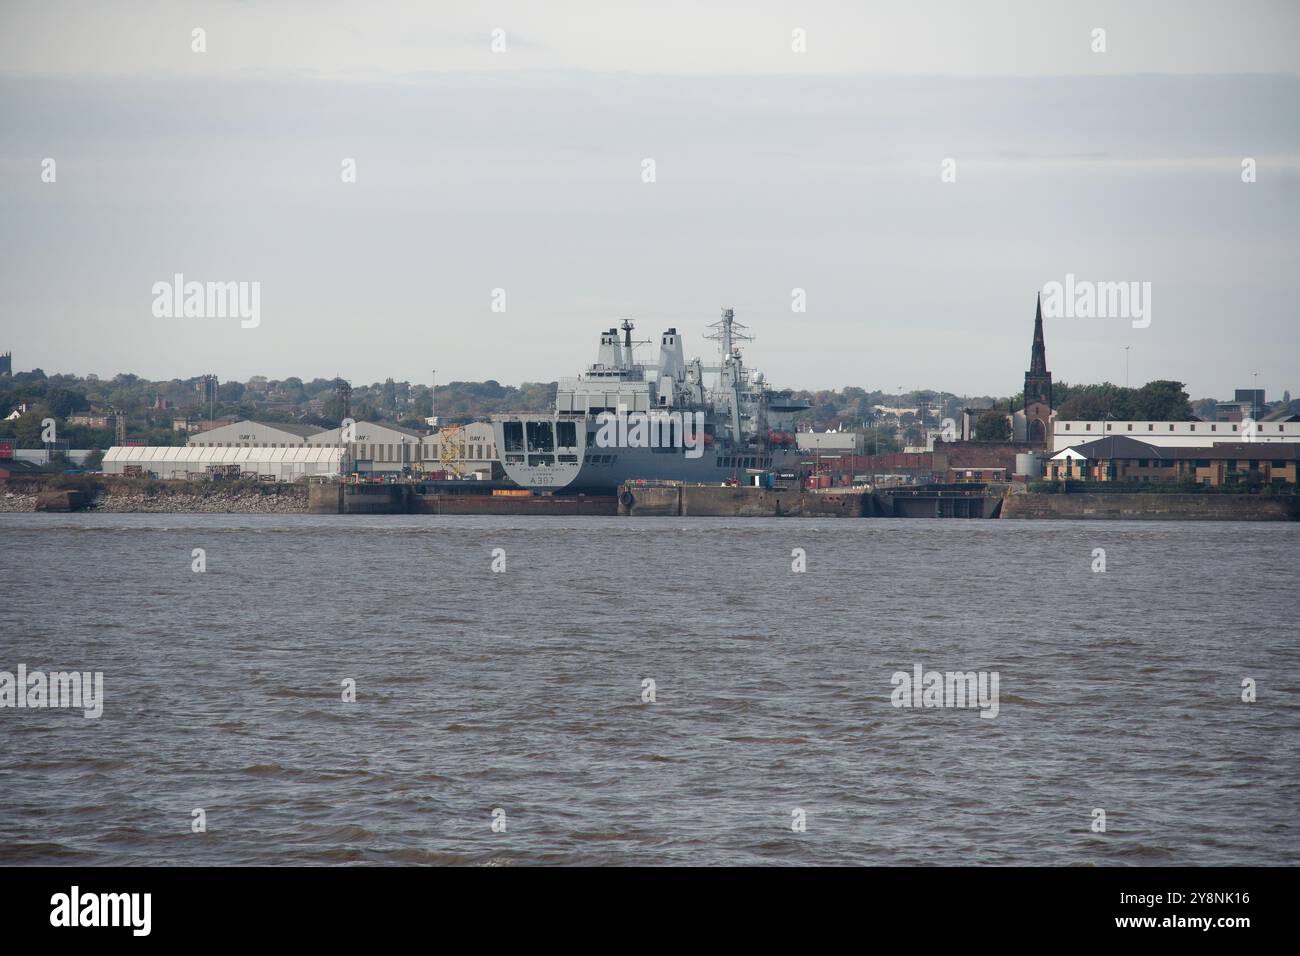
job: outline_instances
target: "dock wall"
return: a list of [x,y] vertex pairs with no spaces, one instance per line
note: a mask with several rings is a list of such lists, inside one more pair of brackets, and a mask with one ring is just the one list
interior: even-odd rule
[[[308,512],[315,514],[407,514],[596,515],[727,517],[947,517],[962,518],[1268,521],[1300,520],[1300,497],[1244,494],[1088,493],[1060,494],[1028,493],[969,495],[883,490],[876,494],[855,491],[813,493],[805,490],[699,485],[623,485],[618,497],[514,496],[420,494],[405,485],[314,485],[309,488]],[[76,503],[51,499],[44,507],[64,509]]]
[[1009,519],[1085,519],[1275,521],[1300,520],[1300,498],[1292,496],[1237,495],[1233,494],[1097,493],[1050,494],[1032,493],[1011,495],[1004,499],[1001,517]]
[[485,494],[421,494],[413,487],[399,484],[385,485],[352,485],[320,484],[310,486],[308,493],[308,514],[357,514],[368,515],[391,514],[496,515],[612,515],[618,513],[614,496],[497,496]]
[[869,513],[868,495],[861,492],[833,492],[814,493],[793,489],[771,489],[744,487],[698,485],[654,486],[623,485],[620,489],[617,512],[621,515],[640,516],[750,517],[817,516],[860,517]]

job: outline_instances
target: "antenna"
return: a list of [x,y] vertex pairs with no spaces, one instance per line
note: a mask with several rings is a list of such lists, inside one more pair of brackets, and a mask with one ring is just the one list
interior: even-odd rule
[[735,341],[751,342],[755,339],[747,326],[734,320],[734,309],[723,307],[722,312],[722,318],[708,327],[712,331],[703,336],[707,339],[719,341],[724,362],[736,353]]
[[632,340],[631,333],[635,327],[633,322],[629,319],[624,319],[620,326],[624,333],[624,346],[626,350],[625,359],[628,368],[635,366],[633,350],[633,345],[642,345],[653,344],[652,340]]

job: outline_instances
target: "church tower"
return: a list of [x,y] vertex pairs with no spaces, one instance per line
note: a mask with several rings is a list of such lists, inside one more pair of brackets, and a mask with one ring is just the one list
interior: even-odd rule
[[1052,379],[1051,374],[1047,369],[1046,363],[1040,292],[1036,313],[1030,366],[1025,375],[1024,386],[1024,411],[1026,422],[1026,437],[1028,441],[1039,446],[1048,447],[1051,439]]

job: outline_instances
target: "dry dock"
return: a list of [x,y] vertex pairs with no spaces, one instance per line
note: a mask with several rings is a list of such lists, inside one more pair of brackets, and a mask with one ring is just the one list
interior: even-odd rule
[[818,490],[709,485],[625,483],[616,496],[498,495],[462,482],[456,490],[408,484],[311,485],[307,511],[314,514],[562,515],[704,517],[884,517],[982,519],[1243,520],[1300,520],[1300,498],[1289,495],[1130,493],[1012,494],[1003,486],[930,485],[880,489],[874,493],[860,489]]
[[793,488],[772,489],[740,486],[690,485],[638,485],[633,483],[621,485],[618,500],[618,514],[634,516],[757,517],[812,516],[861,517],[868,514],[870,495],[858,490],[811,492]]
[[325,514],[557,515],[615,515],[617,499],[613,496],[499,496],[469,488],[461,493],[422,490],[420,485],[400,484],[316,484],[309,488],[307,513]]

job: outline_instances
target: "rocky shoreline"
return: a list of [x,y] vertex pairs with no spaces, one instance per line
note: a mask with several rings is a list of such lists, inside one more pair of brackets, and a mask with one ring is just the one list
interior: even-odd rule
[[[83,512],[126,513],[207,513],[278,514],[307,513],[308,498],[306,486],[285,484],[263,487],[193,487],[173,488],[157,485],[150,487],[120,487],[110,486],[86,489],[85,505],[74,509]],[[0,492],[0,513],[35,513],[43,491],[35,487],[12,487]]]
[[28,494],[16,492],[5,492],[0,498],[0,513],[21,513],[34,511],[37,498],[37,494]]
[[281,493],[265,494],[244,494],[184,495],[109,494],[98,498],[84,510],[110,513],[307,513],[307,499],[305,494]]

